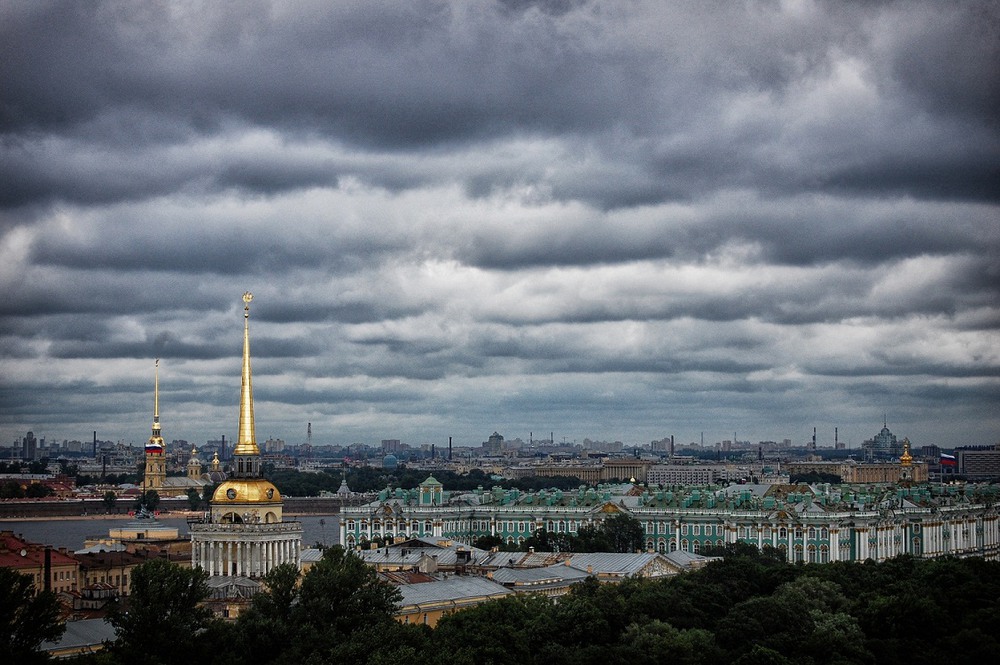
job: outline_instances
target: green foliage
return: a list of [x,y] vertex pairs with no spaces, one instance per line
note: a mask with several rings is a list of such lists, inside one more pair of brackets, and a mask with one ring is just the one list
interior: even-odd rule
[[25,492],[25,496],[28,498],[42,498],[53,494],[53,491],[48,487],[40,483],[29,483]]
[[164,559],[154,559],[134,568],[130,596],[126,605],[115,607],[107,619],[114,626],[117,638],[113,649],[122,662],[155,665],[169,665],[195,662],[200,651],[207,646],[204,630],[213,622],[211,611],[200,605],[208,596],[207,573],[199,568],[193,569],[183,568]]
[[0,483],[0,499],[21,498],[25,496],[24,490],[19,482],[14,480],[7,480]]
[[155,511],[159,505],[160,499],[158,492],[155,490],[146,490],[138,497],[134,505],[137,510],[144,507],[149,511]]
[[56,641],[63,633],[66,627],[59,621],[59,605],[57,597],[49,591],[35,595],[32,578],[21,574],[10,568],[0,567],[0,663],[23,663],[44,662],[45,657],[36,651],[43,641]]
[[644,551],[644,532],[641,522],[633,517],[620,513],[605,520],[598,526],[586,525],[580,528],[576,535],[538,530],[519,547],[523,552],[533,548],[538,551],[579,552],[618,552],[622,553]]
[[290,623],[292,607],[298,597],[299,572],[294,564],[283,564],[272,569],[264,579],[264,590],[253,597],[250,608],[241,613],[237,621],[237,632],[241,637],[233,643],[234,651],[233,655],[235,661],[274,662],[291,646],[293,628]]
[[[369,492],[378,491],[388,486],[409,489],[415,488],[428,477],[426,470],[410,469],[403,465],[391,470],[369,467],[363,467],[343,469],[333,468],[317,473],[307,473],[292,469],[275,469],[271,466],[265,465],[263,474],[287,496],[316,496],[322,491],[334,492],[339,488],[345,473],[349,487],[356,492]],[[495,486],[526,491],[555,488],[565,490],[576,489],[582,483],[577,477],[534,477],[512,480],[495,481],[478,469],[474,469],[465,475],[445,470],[434,471],[434,476],[452,491],[462,492]]]
[[[837,563],[805,566],[785,563],[771,551],[762,552],[751,546],[733,543],[718,552],[726,557],[694,572],[652,580],[639,577],[608,585],[590,577],[556,602],[538,594],[511,595],[444,616],[434,630],[393,620],[399,593],[352,553],[333,547],[301,578],[294,566],[278,566],[265,580],[265,588],[234,623],[222,624],[197,617],[198,629],[190,619],[190,596],[183,611],[164,609],[162,598],[173,593],[163,584],[154,589],[140,578],[132,606],[142,618],[132,617],[109,664],[182,662],[200,647],[205,650],[187,662],[252,662],[262,665],[304,665],[334,663],[446,662],[455,665],[586,665],[674,663],[804,665],[958,663],[990,663],[1000,650],[1000,562],[965,559],[920,560],[905,556],[880,564]],[[158,659],[143,658],[143,653],[168,654]]]
[[102,501],[106,509],[110,511],[110,510],[114,509],[117,502],[117,496],[115,492],[108,490],[103,496]]

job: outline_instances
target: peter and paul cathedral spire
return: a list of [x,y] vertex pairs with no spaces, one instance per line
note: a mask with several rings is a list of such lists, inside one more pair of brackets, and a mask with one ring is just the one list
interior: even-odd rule
[[163,486],[165,477],[164,444],[159,420],[158,395],[158,369],[159,359],[156,359],[154,366],[154,412],[151,436],[145,446],[145,459],[144,482],[145,490],[157,490]]

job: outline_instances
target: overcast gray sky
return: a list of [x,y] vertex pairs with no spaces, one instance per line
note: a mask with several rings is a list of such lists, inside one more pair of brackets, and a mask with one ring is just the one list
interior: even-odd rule
[[854,447],[887,424],[916,445],[992,444],[1000,440],[1000,11],[996,2],[590,2],[573,0],[485,2],[57,2],[0,0],[0,442],[9,445],[28,430],[50,438],[143,441],[150,435],[154,359],[159,356],[163,436],[199,442],[237,432],[243,291],[255,293],[250,316],[257,434],[302,444],[311,421],[315,443],[480,443],[495,429],[509,438],[604,439],[640,444],[674,434],[677,441],[808,439],[816,426],[820,445],[832,445],[834,428]]

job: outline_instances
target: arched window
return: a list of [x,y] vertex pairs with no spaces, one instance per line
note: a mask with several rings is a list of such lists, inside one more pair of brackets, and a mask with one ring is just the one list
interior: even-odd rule
[[787,529],[783,527],[781,527],[778,531],[778,535],[779,539],[783,539],[781,540],[787,539]]
[[681,549],[684,551],[689,551],[689,543],[687,539],[685,539],[681,541]]
[[817,548],[813,545],[808,545],[808,559],[809,563],[818,563],[818,557]]

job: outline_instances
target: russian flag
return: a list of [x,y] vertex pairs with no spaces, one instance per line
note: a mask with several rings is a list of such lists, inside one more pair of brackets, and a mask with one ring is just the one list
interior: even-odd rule
[[943,467],[953,467],[957,466],[957,460],[955,456],[943,453],[941,453],[940,458],[940,465]]

